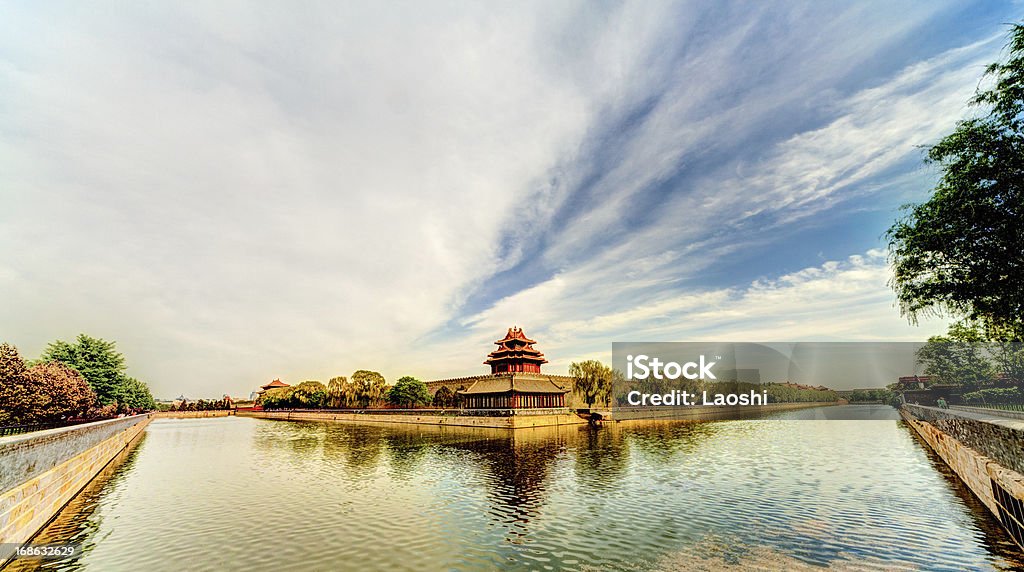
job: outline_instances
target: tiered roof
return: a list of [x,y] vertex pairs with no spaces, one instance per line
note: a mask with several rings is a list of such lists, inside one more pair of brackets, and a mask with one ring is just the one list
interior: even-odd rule
[[[547,363],[543,353],[533,348],[536,341],[526,337],[522,329],[517,327],[511,327],[504,338],[493,343],[499,347],[490,353],[484,363],[491,366],[493,373],[500,373],[510,371],[530,371],[539,374],[541,364]],[[521,368],[521,364],[528,364],[526,369]],[[512,367],[516,364],[520,364],[520,368]]]
[[271,382],[260,387],[265,391],[269,389],[281,387],[289,387],[289,385],[283,382],[278,379],[276,379]]

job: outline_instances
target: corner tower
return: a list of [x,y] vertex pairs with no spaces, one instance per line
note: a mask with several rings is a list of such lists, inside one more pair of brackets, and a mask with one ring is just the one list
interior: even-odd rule
[[512,372],[519,372],[540,373],[542,364],[547,363],[544,354],[533,348],[536,341],[526,337],[521,328],[511,327],[504,338],[493,343],[499,347],[490,353],[484,364],[489,365],[493,374]]

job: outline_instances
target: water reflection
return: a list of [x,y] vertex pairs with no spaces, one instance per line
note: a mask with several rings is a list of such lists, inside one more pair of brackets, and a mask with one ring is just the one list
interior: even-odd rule
[[60,516],[44,534],[50,539],[79,538],[94,546],[79,562],[53,563],[60,570],[175,570],[184,568],[301,570],[314,569],[464,570],[517,569],[714,569],[722,565],[764,562],[769,569],[812,567],[846,568],[858,563],[885,569],[901,566],[934,569],[1016,569],[1020,556],[981,506],[895,421],[821,421],[633,422],[594,428],[579,426],[507,431],[445,427],[364,425],[226,418],[154,421],[132,460],[113,470],[106,484]]

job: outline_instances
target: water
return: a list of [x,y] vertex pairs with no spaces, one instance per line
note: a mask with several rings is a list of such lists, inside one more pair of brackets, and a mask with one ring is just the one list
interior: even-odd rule
[[[139,443],[63,511],[36,542],[77,542],[85,548],[82,558],[45,564],[57,570],[492,570],[496,569],[715,570],[729,564],[764,569],[894,569],[961,570],[1021,569],[1022,557],[982,507],[884,406],[861,406],[867,417],[890,417],[871,421],[793,420],[808,417],[807,411],[779,414],[783,418],[699,423],[659,422],[521,430],[512,434],[495,430],[278,421],[244,418],[154,420]],[[34,568],[29,562],[15,562],[15,570]]]

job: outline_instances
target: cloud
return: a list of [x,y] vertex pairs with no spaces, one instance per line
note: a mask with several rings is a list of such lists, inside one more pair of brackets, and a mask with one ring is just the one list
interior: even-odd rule
[[[737,312],[746,298],[797,287],[766,276],[762,293],[745,274],[725,288],[700,283],[701,270],[768,239],[771,231],[870,192],[873,185],[905,176],[902,160],[949,125],[996,45],[976,36],[964,48],[932,39],[928,48],[910,48],[937,18],[950,18],[951,5],[818,7],[568,2],[510,6],[364,5],[130,5],[113,12],[82,6],[12,5],[0,26],[0,244],[1,336],[35,357],[49,341],[85,332],[118,341],[135,375],[150,382],[159,396],[241,394],[271,378],[324,378],[369,366],[390,376],[459,374],[480,360],[489,341],[514,322],[549,336],[544,345],[561,360],[596,350],[618,333],[675,335],[705,330],[658,330],[670,316],[697,315],[707,304]],[[806,332],[852,336],[855,330],[825,330],[810,314]],[[718,333],[762,333],[754,320]]]
[[[761,279],[742,286],[687,292],[663,292],[659,295],[639,296],[617,311],[602,311],[589,300],[566,296],[567,277],[561,277],[506,298],[471,320],[472,335],[450,346],[466,348],[462,358],[469,364],[475,354],[483,355],[487,337],[535,308],[543,309],[544,323],[522,324],[533,338],[541,340],[554,370],[565,370],[571,361],[594,358],[610,361],[611,342],[714,341],[775,342],[784,341],[920,341],[945,330],[946,320],[933,319],[912,327],[895,309],[893,296],[887,285],[891,272],[883,250],[873,249],[865,253],[803,269],[771,279]],[[630,285],[609,283],[613,296],[616,289],[629,290]]]

